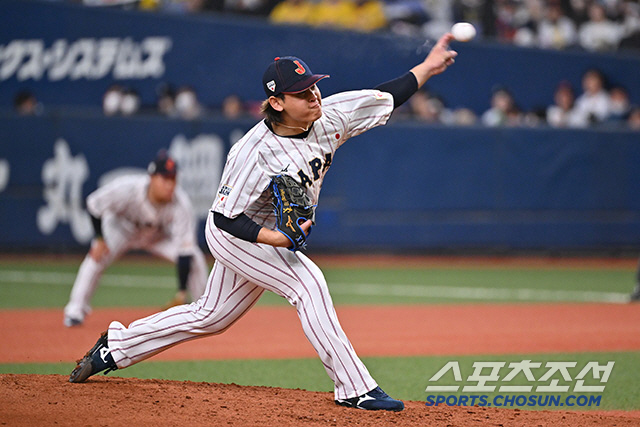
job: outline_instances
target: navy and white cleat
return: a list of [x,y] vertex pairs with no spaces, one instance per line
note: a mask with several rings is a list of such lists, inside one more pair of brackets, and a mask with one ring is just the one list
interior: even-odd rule
[[107,333],[105,330],[101,335],[95,345],[87,352],[83,358],[77,361],[77,365],[71,373],[69,378],[69,382],[76,383],[84,382],[89,377],[100,372],[105,371],[105,374],[111,371],[118,369],[108,349],[108,342]]
[[372,410],[403,411],[404,405],[402,401],[396,400],[387,395],[380,387],[376,387],[376,388],[360,396],[348,399],[340,400],[342,399],[335,400],[335,403],[342,406],[351,407],[359,409]]

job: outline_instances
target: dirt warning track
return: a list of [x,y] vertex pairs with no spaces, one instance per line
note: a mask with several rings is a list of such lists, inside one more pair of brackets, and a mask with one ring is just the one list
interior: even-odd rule
[[[337,308],[339,318],[358,354],[363,357],[378,356],[461,355],[617,351],[640,351],[640,304],[488,304],[480,305],[395,306],[343,306]],[[66,328],[62,325],[62,310],[14,310],[0,311],[0,334],[3,344],[0,348],[0,363],[72,362],[91,346],[113,319],[126,323],[154,313],[151,309],[97,309],[82,327]],[[317,356],[305,337],[295,311],[292,307],[260,307],[255,307],[224,334],[184,343],[156,356],[152,360],[300,358]]]

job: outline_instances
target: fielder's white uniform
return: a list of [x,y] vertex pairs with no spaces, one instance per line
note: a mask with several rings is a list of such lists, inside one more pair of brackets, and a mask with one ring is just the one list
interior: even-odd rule
[[[195,303],[178,307],[135,321],[127,328],[117,321],[109,325],[108,340],[110,351],[118,367],[123,368],[146,359],[172,346],[195,338],[222,333],[252,307],[266,289],[284,297],[296,308],[305,334],[319,355],[328,374],[334,382],[336,399],[346,399],[361,395],[375,388],[377,384],[356,354],[340,325],[322,271],[302,252],[292,252],[285,248],[245,241],[217,228],[210,213],[206,226],[206,240],[216,261],[210,275],[204,295]],[[324,176],[337,150],[347,139],[386,122],[393,110],[393,100],[390,94],[371,89],[337,94],[323,100],[323,116],[315,122],[304,139],[274,135],[263,121],[256,125],[231,149],[212,210],[233,219],[243,212],[259,224],[273,229],[275,222],[268,186],[272,177],[283,171],[306,184],[313,203],[317,203]]]
[[190,272],[186,286],[195,300],[203,294],[206,285],[208,269],[204,254],[198,246],[195,232],[196,221],[189,198],[179,187],[175,188],[173,199],[169,204],[153,205],[147,197],[150,175],[143,174],[120,177],[90,194],[87,199],[87,210],[95,217],[102,219],[103,238],[109,249],[109,253],[98,263],[88,253],[80,267],[71,293],[70,300],[64,309],[65,317],[82,321],[91,310],[90,301],[98,285],[103,271],[113,262],[130,249],[143,249],[176,264],[179,256],[191,256]]

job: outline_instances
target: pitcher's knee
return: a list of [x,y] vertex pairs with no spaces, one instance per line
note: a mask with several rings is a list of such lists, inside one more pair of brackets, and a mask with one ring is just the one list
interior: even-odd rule
[[218,334],[222,333],[232,325],[235,322],[227,316],[222,311],[209,310],[204,307],[199,307],[197,301],[187,306],[193,309],[191,313],[191,319],[188,323],[188,328],[192,330],[200,330],[207,334]]

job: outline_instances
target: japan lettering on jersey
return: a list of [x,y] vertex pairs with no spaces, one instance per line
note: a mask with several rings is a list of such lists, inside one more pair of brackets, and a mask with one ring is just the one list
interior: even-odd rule
[[306,188],[313,204],[317,204],[323,179],[331,164],[336,150],[348,139],[374,127],[385,124],[393,110],[393,99],[390,94],[374,90],[363,90],[339,93],[322,100],[323,115],[313,125],[307,136],[303,138],[276,136],[263,121],[257,124],[238,142],[231,148],[221,179],[221,184],[211,209],[233,219],[242,212],[263,225],[272,214],[271,202],[267,189],[272,176],[282,173],[292,176]]

